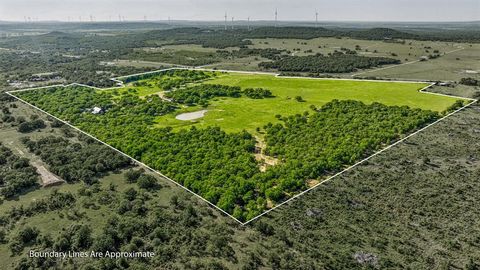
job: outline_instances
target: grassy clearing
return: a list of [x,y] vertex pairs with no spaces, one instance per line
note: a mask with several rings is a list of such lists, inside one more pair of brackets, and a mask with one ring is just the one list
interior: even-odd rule
[[[204,83],[238,86],[243,88],[258,87],[270,89],[275,96],[274,98],[260,99],[252,99],[244,97],[238,98],[219,98],[211,101],[206,114],[204,118],[191,121],[182,121],[174,119],[176,115],[189,111],[201,110],[201,107],[191,107],[183,109],[178,112],[157,118],[158,125],[179,128],[194,124],[202,127],[211,126],[218,126],[227,131],[231,132],[240,131],[245,129],[253,133],[257,127],[261,127],[268,123],[278,121],[275,115],[287,116],[308,111],[311,104],[318,107],[334,99],[345,100],[349,99],[358,100],[368,104],[378,102],[388,105],[404,105],[414,108],[419,108],[441,112],[454,103],[456,98],[436,96],[418,92],[418,90],[428,85],[421,83],[371,82],[348,80],[322,80],[302,78],[283,78],[267,75],[232,73],[227,73]],[[139,89],[140,93],[153,93],[154,90]],[[294,98],[300,95],[305,101],[300,103]]]
[[388,78],[430,79],[433,80],[459,80],[462,78],[467,77],[480,78],[480,45],[476,44],[472,45],[464,44],[465,49],[454,52],[437,58],[422,62],[417,62],[412,64],[399,66],[382,70],[375,70],[362,74],[362,76],[372,76]]

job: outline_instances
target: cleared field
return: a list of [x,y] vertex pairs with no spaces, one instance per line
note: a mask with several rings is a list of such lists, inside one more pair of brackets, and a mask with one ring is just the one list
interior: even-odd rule
[[[218,98],[210,102],[204,118],[187,122],[175,119],[175,116],[181,113],[200,110],[200,107],[189,107],[168,115],[160,117],[156,120],[159,126],[181,127],[194,124],[200,126],[218,126],[227,131],[236,132],[245,129],[254,133],[256,128],[271,122],[278,122],[276,115],[288,116],[308,111],[311,105],[318,107],[334,99],[343,100],[358,100],[368,104],[378,102],[387,105],[404,105],[414,108],[419,108],[441,112],[448,108],[457,98],[438,96],[417,92],[428,85],[424,83],[378,82],[347,80],[338,80],[299,78],[284,78],[271,75],[232,73],[227,73],[204,83],[237,86],[244,88],[255,88],[259,87],[271,90],[275,97],[263,99],[251,99],[246,97],[236,98]],[[151,94],[155,92],[142,88],[138,92]],[[304,101],[300,102],[294,98],[300,95]]]
[[480,78],[480,45],[476,44],[471,45],[465,44],[463,50],[458,50],[435,59],[431,59],[427,61],[413,63],[411,64],[398,66],[387,69],[374,70],[366,72],[361,76],[372,76],[388,78],[400,78],[419,79],[442,80],[453,80],[457,81],[466,77]]

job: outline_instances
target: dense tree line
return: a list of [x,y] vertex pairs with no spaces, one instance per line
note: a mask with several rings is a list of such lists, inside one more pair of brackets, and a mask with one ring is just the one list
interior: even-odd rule
[[169,69],[156,72],[145,73],[139,75],[129,76],[123,79],[124,83],[134,82],[143,83],[140,81],[146,80],[150,83],[154,83],[158,84],[161,88],[170,88],[179,86],[188,83],[204,80],[215,76],[215,73],[206,71],[199,70],[179,69]]
[[8,198],[19,194],[25,190],[39,185],[39,178],[36,169],[30,165],[28,159],[19,157],[13,153],[10,149],[0,143],[0,193],[3,197]]
[[139,60],[173,64],[187,66],[201,66],[219,62],[223,60],[223,55],[215,52],[207,52],[192,50],[178,50],[164,49],[166,50],[156,51],[132,50],[130,52],[123,55],[122,56],[123,59]]
[[63,179],[68,182],[75,182],[82,181],[88,184],[94,183],[98,177],[112,171],[128,166],[130,162],[129,158],[119,154],[105,146],[97,144],[91,144],[73,143],[67,139],[60,137],[48,136],[37,141],[33,141],[28,138],[23,139],[23,142],[30,151],[40,157],[49,166],[49,170]]
[[230,86],[215,84],[201,84],[192,86],[180,88],[166,93],[165,96],[172,99],[175,102],[183,104],[194,105],[194,104],[207,105],[209,100],[215,97],[231,97],[236,98],[240,97],[242,92],[240,87],[234,86]]
[[[436,113],[403,107],[389,107],[376,103],[369,105],[353,101],[334,101],[325,105],[311,116],[299,115],[283,118],[285,124],[268,125],[265,129],[266,133],[267,154],[278,157],[281,163],[275,166],[269,166],[266,172],[260,173],[259,164],[254,158],[255,138],[247,132],[227,133],[215,127],[200,129],[193,127],[188,130],[173,131],[169,128],[154,128],[155,116],[136,112],[137,104],[107,102],[108,98],[105,94],[80,88],[50,90],[48,89],[18,93],[26,100],[61,118],[67,119],[80,128],[126,153],[160,171],[242,220],[247,220],[260,213],[267,207],[268,201],[278,203],[307,186],[306,179],[315,179],[340,169],[346,164],[351,164],[381,147],[398,139],[401,135],[432,121],[438,117]],[[81,108],[90,107],[95,99],[111,105],[104,114],[98,115],[84,112]],[[44,147],[47,160],[58,155],[47,150],[57,147]],[[94,165],[102,160],[93,157],[90,164]],[[72,103],[72,96],[75,104],[67,110],[63,106]],[[236,89],[235,95],[240,94],[240,89]],[[81,156],[89,156],[88,151]],[[80,163],[74,160],[67,163]]]
[[388,28],[353,29],[349,28],[336,28],[334,29],[319,27],[286,26],[282,27],[261,26],[259,27],[254,27],[250,30],[243,28],[239,28],[232,30],[223,30],[218,29],[214,30],[201,28],[181,28],[165,30],[157,30],[151,32],[144,38],[172,40],[171,44],[194,44],[221,49],[231,47],[244,47],[251,44],[249,39],[272,38],[282,38],[311,39],[321,37],[334,37],[341,38],[343,37],[370,40],[382,40],[403,39],[426,40],[455,41],[474,41],[478,42],[480,38],[479,32],[474,30],[454,31],[439,30],[433,31],[416,30],[415,32]]
[[247,34],[245,34],[252,38],[280,38],[303,39],[311,39],[319,37],[330,37],[339,36],[340,32],[335,30],[323,28],[324,27],[293,27],[289,26],[283,27],[273,27],[261,27],[255,28]]
[[417,34],[414,34],[389,28],[373,28],[369,29],[351,30],[343,35],[353,38],[369,40],[385,40],[387,41],[401,39],[418,39],[421,37]]
[[267,48],[263,49],[255,48],[245,48],[243,47],[238,50],[226,51],[228,50],[217,50],[217,53],[223,56],[223,57],[238,58],[242,58],[252,56],[258,56],[269,59],[274,60],[279,58],[282,54],[286,52],[286,50],[273,48]]
[[358,69],[365,69],[390,64],[397,64],[401,62],[395,59],[383,57],[369,57],[339,53],[328,56],[318,54],[314,56],[286,56],[281,58],[281,59],[269,62],[263,62],[259,64],[260,67],[268,69],[276,69],[282,71],[298,72],[329,73],[344,73],[356,71]]
[[165,96],[174,102],[182,104],[208,106],[208,100],[218,97],[228,97],[237,98],[243,95],[253,99],[259,99],[273,97],[271,90],[260,88],[247,88],[242,90],[240,87],[215,84],[200,84],[198,85],[183,87],[166,93]]
[[243,94],[248,97],[254,99],[260,99],[273,97],[273,95],[271,91],[267,89],[261,88],[247,88],[243,90]]

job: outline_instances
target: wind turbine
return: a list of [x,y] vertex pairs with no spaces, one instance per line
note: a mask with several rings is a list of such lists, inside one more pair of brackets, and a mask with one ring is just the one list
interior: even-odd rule
[[225,12],[224,17],[224,27],[226,31],[227,29],[227,12]]
[[275,8],[275,27],[277,27],[277,17],[278,15],[277,8]]
[[247,20],[247,30],[250,30],[250,17],[248,17]]
[[315,10],[315,21],[317,28],[318,26],[318,12],[319,11]]
[[232,23],[232,31],[234,28],[234,18],[232,15],[231,19]]

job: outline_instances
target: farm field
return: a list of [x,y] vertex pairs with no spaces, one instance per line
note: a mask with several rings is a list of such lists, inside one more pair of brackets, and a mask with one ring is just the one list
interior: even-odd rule
[[[441,112],[448,108],[457,98],[451,97],[436,96],[419,92],[419,90],[429,85],[425,83],[409,83],[372,81],[296,78],[283,78],[268,74],[240,73],[231,72],[227,73],[220,73],[216,77],[203,82],[207,84],[217,84],[233,86],[244,88],[265,88],[271,90],[274,97],[262,99],[251,99],[246,97],[234,98],[219,98],[212,100],[206,109],[199,106],[190,106],[158,118],[156,122],[158,127],[172,127],[177,129],[194,125],[202,127],[217,126],[228,132],[237,132],[245,130],[256,134],[256,128],[260,128],[270,122],[274,123],[279,121],[275,115],[288,116],[305,112],[313,105],[319,107],[334,99],[343,100],[357,100],[369,104],[373,102],[377,102],[387,105],[409,106],[410,107]],[[187,121],[176,120],[176,116],[180,114],[204,109],[208,110],[203,118]],[[138,94],[142,96],[164,92],[157,87],[135,87],[131,84],[127,84],[127,88],[133,88],[138,90]],[[301,96],[303,101],[299,102],[295,100],[295,96]]]
[[[312,185],[331,174],[367,155],[438,118],[446,111],[462,105],[464,101],[458,98],[434,95],[417,92],[428,84],[413,83],[341,80],[323,80],[304,78],[280,78],[269,75],[230,73],[194,70],[175,69],[125,79],[127,88],[112,90],[96,90],[80,86],[48,88],[14,93],[19,97],[74,125],[112,146],[162,172],[241,221],[246,221]],[[174,127],[196,124],[196,128],[182,129]],[[182,115],[187,121],[176,120]],[[196,115],[201,120],[188,118]]]

